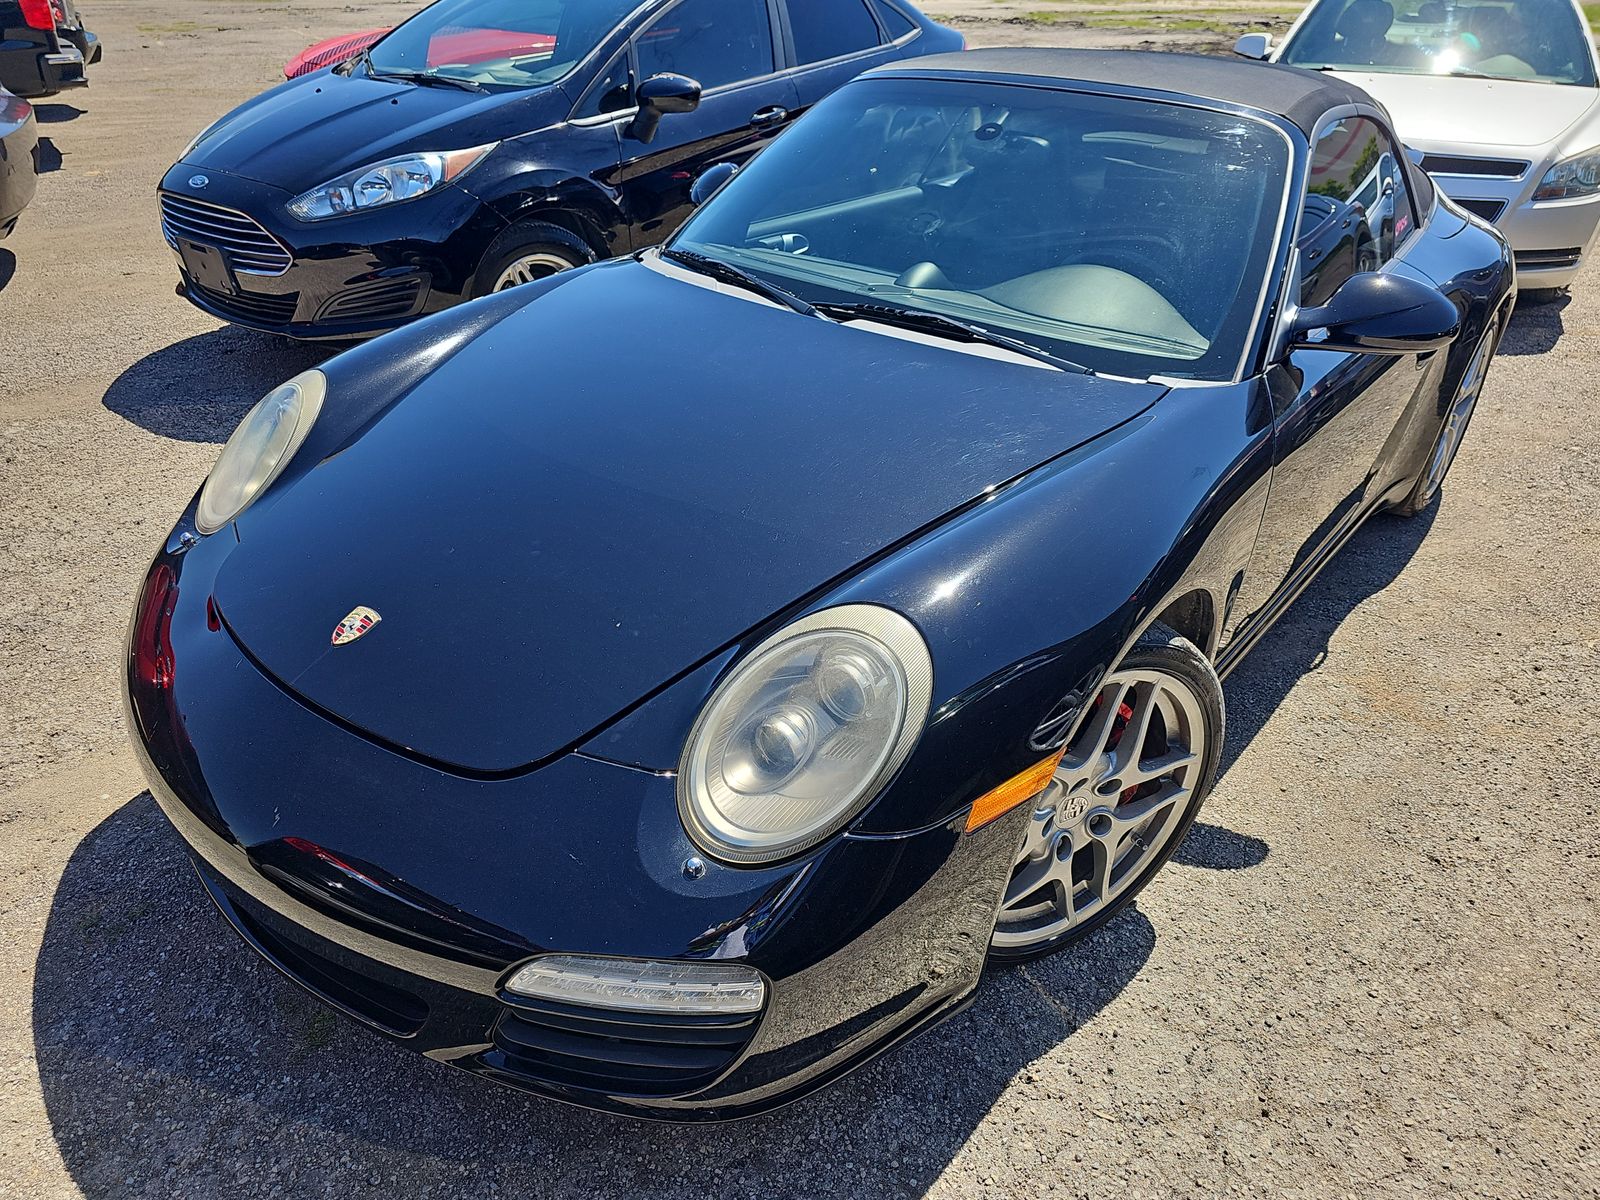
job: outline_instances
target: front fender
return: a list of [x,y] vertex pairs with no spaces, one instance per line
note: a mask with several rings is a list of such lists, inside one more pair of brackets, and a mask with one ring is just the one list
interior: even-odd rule
[[1270,402],[1258,381],[1234,386],[1177,389],[1139,417],[997,492],[797,610],[784,613],[589,741],[585,753],[661,771],[673,771],[694,717],[730,664],[782,625],[809,611],[850,603],[882,604],[908,616],[927,638],[934,663],[934,697],[928,726],[905,768],[851,828],[857,834],[899,833],[944,824],[985,792],[1044,757],[1033,736],[1074,695],[1087,700],[1101,676],[1173,600],[1201,590],[1210,597],[1217,622],[1252,550],[1266,500],[1272,449]]

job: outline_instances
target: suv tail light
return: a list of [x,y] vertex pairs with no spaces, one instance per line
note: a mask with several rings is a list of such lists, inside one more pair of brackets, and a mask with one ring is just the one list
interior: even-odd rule
[[50,0],[20,0],[23,21],[28,28],[49,31],[53,31],[56,27],[55,10]]

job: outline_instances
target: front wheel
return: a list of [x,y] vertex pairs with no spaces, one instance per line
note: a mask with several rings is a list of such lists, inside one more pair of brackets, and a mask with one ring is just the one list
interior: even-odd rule
[[1003,899],[990,945],[991,960],[1019,963],[1057,951],[1100,927],[1139,893],[1178,849],[1215,779],[1224,733],[1224,696],[1214,668],[1193,643],[1158,625],[1141,637],[1123,661],[1107,676],[1073,736],[1051,784],[1038,798]]
[[580,238],[561,227],[542,222],[522,222],[503,231],[487,249],[472,282],[471,295],[478,297],[536,281],[545,277],[595,261],[595,254]]
[[1504,318],[1497,316],[1490,323],[1469,362],[1445,411],[1442,425],[1429,457],[1427,466],[1410,495],[1394,509],[1400,516],[1411,517],[1425,511],[1436,497],[1454,461],[1486,382],[1489,369],[1498,346]]

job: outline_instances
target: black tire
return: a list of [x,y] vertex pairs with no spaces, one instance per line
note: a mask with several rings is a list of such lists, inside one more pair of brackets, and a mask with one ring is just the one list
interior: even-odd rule
[[1059,951],[1087,937],[1115,917],[1132,902],[1180,848],[1214,784],[1219,767],[1226,726],[1223,688],[1212,664],[1196,645],[1165,626],[1157,625],[1142,635],[1111,674],[1126,671],[1155,671],[1173,678],[1187,688],[1197,702],[1205,728],[1205,746],[1182,810],[1175,814],[1170,834],[1148,861],[1139,863],[1132,878],[1114,900],[1055,938],[1023,949],[990,946],[989,961],[1000,966],[1033,961]]
[[503,275],[519,260],[535,257],[545,260],[537,277],[593,263],[597,256],[581,238],[565,229],[547,222],[525,221],[510,226],[496,237],[487,249],[471,283],[470,296],[476,298],[496,291]]
[[[1431,467],[1440,450],[1440,442],[1445,436],[1451,410],[1458,402],[1462,380],[1458,379],[1446,400],[1441,400],[1440,430],[1430,448],[1428,460],[1408,496],[1390,510],[1396,516],[1406,520],[1421,515],[1433,506],[1439,495],[1475,413],[1476,400],[1454,437],[1454,443],[1448,450],[1440,473],[1434,479]],[[1483,377],[1477,384],[1479,394],[1491,367],[1507,324],[1509,313],[1502,312],[1494,317],[1462,367],[1463,378],[1485,346],[1489,344],[1489,355],[1482,368]]]

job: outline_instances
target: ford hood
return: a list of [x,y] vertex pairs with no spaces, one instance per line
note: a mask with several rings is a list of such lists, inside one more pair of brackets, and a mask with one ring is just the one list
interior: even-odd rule
[[[238,521],[239,543],[219,572],[216,597],[223,621],[264,671],[329,715],[413,753],[462,768],[497,773],[540,762],[578,743],[617,714],[771,617],[996,487],[1134,417],[1165,394],[1161,386],[1072,375],[813,319],[621,260],[571,274],[486,330],[331,455],[273,491]],[[336,625],[363,606],[381,618],[360,638],[334,646]],[[340,402],[338,361],[333,362],[323,422]]]
[[548,125],[564,116],[570,102],[561,88],[477,94],[445,86],[427,86],[366,76],[359,68],[351,77],[327,70],[291,80],[240,106],[211,126],[183,161],[185,165],[229,173],[298,194],[344,173],[408,152],[460,150],[491,143]]

